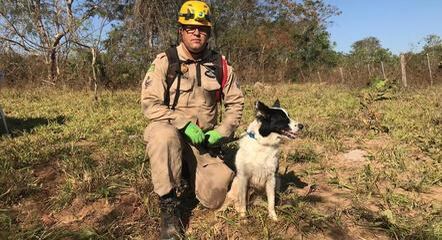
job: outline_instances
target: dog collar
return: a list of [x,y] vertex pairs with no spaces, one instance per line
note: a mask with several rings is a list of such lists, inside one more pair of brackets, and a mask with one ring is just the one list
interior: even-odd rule
[[256,140],[255,133],[253,132],[248,132],[247,130],[247,135],[251,138]]

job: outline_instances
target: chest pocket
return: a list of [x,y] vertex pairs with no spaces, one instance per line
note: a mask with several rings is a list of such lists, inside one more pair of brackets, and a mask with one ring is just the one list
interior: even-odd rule
[[[177,101],[177,105],[182,105],[180,106],[186,105],[188,104],[190,100],[190,96],[193,88],[194,83],[193,79],[183,76],[182,75],[180,81],[178,81],[178,76],[175,80],[172,85],[170,89],[170,105],[172,105],[174,101]],[[176,90],[179,88],[179,91]]]
[[212,105],[216,104],[216,93],[219,89],[220,91],[221,86],[216,79],[217,78],[211,78],[206,76],[202,74],[202,79],[201,83],[204,95],[205,100],[205,104],[209,106],[214,106]]

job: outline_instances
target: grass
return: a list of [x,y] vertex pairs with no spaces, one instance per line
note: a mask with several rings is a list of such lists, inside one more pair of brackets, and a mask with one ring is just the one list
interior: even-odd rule
[[[281,157],[280,173],[285,182],[283,191],[279,195],[277,210],[280,220],[276,223],[269,219],[264,205],[251,205],[246,224],[233,210],[219,215],[198,205],[193,211],[187,235],[188,239],[296,239],[302,236],[307,239],[389,239],[440,239],[442,235],[441,207],[442,87],[407,90],[388,88],[351,89],[320,84],[266,86],[258,89],[251,86],[242,86],[246,96],[246,105],[242,124],[236,133],[241,133],[254,117],[253,106],[257,99],[271,105],[277,96],[292,116],[307,126],[302,138],[285,145]],[[49,89],[32,89],[24,90],[2,89],[0,97],[12,134],[0,137],[0,239],[156,239],[159,216],[157,197],[152,192],[148,160],[144,157],[143,129],[148,124],[141,113],[138,91],[102,92],[99,102],[94,102],[89,92]],[[366,152],[366,157],[356,162],[345,160],[344,154],[360,148]],[[308,185],[319,185],[318,191],[307,193]]]

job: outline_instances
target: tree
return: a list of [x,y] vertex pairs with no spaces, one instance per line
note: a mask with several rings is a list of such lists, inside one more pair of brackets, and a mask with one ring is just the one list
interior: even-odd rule
[[158,50],[167,47],[171,44],[176,42],[177,36],[177,20],[178,10],[184,0],[175,1],[171,0],[152,0],[148,1],[144,0],[136,0],[133,10],[135,18],[127,18],[130,22],[131,26],[139,26],[146,36],[148,48]]
[[351,47],[350,56],[354,62],[359,63],[363,63],[367,64],[385,62],[391,61],[393,57],[392,53],[389,50],[382,47],[380,40],[374,37],[368,37],[361,40],[354,42]]
[[434,51],[438,51],[442,50],[442,39],[441,37],[437,35],[432,34],[425,37],[424,36],[424,41],[425,43],[423,47],[425,53],[426,52]]
[[438,67],[442,69],[442,39],[440,36],[436,35],[429,35],[424,38],[425,45],[424,43],[423,50],[423,54],[428,54],[432,56],[433,57],[435,57],[438,62]]
[[[104,28],[112,22],[115,24],[123,20],[128,12],[132,7],[134,3],[130,0],[122,1],[102,0],[98,2],[90,1],[84,1],[85,7],[94,8],[95,10],[94,19],[96,23],[94,27],[86,28],[82,28],[82,31],[75,31],[70,41],[81,48],[86,48],[91,53],[87,55],[90,63],[91,74],[88,78],[89,82],[88,86],[94,90],[94,99],[98,101],[98,88],[99,82],[105,81],[104,84],[108,85],[109,81],[106,77],[105,69],[101,53],[105,46],[103,43],[103,36]],[[76,29],[82,25],[78,25],[74,22],[72,27]],[[77,51],[81,56],[83,52],[82,49],[78,49]]]
[[259,69],[269,73],[284,72],[280,78],[285,78],[286,73],[293,76],[299,73],[304,69],[313,69],[323,65],[333,65],[334,59],[332,46],[326,27],[330,17],[340,13],[335,7],[318,0],[291,1],[283,0],[261,1],[252,0],[248,1],[227,1],[213,0],[212,4],[214,11],[215,27],[214,25],[215,44],[223,53],[232,53],[230,59],[237,62],[241,62],[244,69],[250,63],[251,72],[256,72],[254,64],[259,64]]
[[442,38],[437,35],[431,34],[424,37],[424,44],[422,54],[427,54],[436,60],[439,69],[442,69]]
[[48,77],[50,81],[54,85],[60,72],[59,63],[59,55],[68,52],[71,41],[76,35],[78,31],[82,29],[90,18],[96,13],[97,5],[100,1],[86,0],[78,3],[73,0],[19,0],[15,1],[9,0],[3,0],[0,4],[0,39],[9,44],[10,48],[21,53],[37,54],[43,57],[48,69]]

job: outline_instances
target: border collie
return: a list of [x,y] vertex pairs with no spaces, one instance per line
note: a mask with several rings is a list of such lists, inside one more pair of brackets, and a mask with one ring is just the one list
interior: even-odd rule
[[241,217],[245,217],[247,209],[248,191],[248,186],[258,189],[265,189],[267,197],[268,205],[269,217],[273,220],[277,221],[277,216],[275,210],[275,198],[276,176],[278,167],[279,147],[282,139],[295,139],[299,130],[303,129],[303,125],[292,120],[285,109],[281,108],[278,99],[273,106],[269,107],[259,101],[256,104],[256,119],[247,127],[247,133],[239,140],[239,148],[235,159],[236,175],[233,181],[224,203],[219,211],[224,211],[227,207],[233,203],[236,209],[240,214]]

